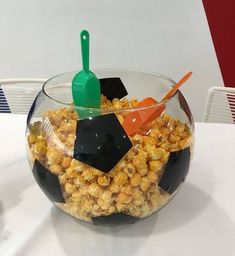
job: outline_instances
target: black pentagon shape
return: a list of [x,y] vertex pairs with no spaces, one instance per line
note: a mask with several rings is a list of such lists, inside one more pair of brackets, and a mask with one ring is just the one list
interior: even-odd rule
[[27,118],[27,125],[29,126],[30,121],[32,116],[35,109],[35,108],[37,101],[37,100],[39,96],[40,92],[39,92],[35,98],[33,103],[30,108]]
[[111,100],[115,98],[121,99],[122,98],[128,94],[126,89],[120,78],[116,77],[112,78],[107,78],[99,79],[100,83],[101,94],[105,95],[107,98],[107,99]]
[[132,224],[140,220],[140,218],[129,215],[125,213],[119,212],[121,213],[116,213],[109,215],[105,216],[93,217],[92,218],[93,223],[97,225],[103,225],[112,226],[128,224]]
[[107,114],[105,115],[98,116],[88,119],[82,119],[77,122],[76,133],[76,137],[74,147],[74,158],[104,172],[109,172],[121,159],[129,150],[132,146],[131,142],[117,118],[115,114]]
[[178,98],[180,105],[180,106],[184,111],[191,123],[192,121],[193,123],[193,117],[189,107],[182,93],[180,93],[182,92],[178,90]]
[[158,185],[160,187],[165,191],[171,194],[178,188],[180,184],[184,181],[189,169],[190,157],[190,147],[175,152],[171,152],[169,158],[162,176]]
[[58,178],[58,176],[52,173],[46,168],[37,160],[35,160],[33,167],[33,174],[38,184],[43,191],[50,200],[54,202],[65,203],[63,196]]

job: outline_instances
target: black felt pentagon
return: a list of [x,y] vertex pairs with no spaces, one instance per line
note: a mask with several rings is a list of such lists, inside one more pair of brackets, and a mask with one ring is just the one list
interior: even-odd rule
[[116,77],[112,78],[107,78],[99,79],[100,83],[100,85],[101,93],[106,96],[109,100],[116,98],[120,99],[124,97],[128,94],[126,89],[120,78]]
[[193,122],[193,117],[189,107],[182,93],[178,90],[178,101],[179,99],[180,106],[184,111],[188,118],[189,118],[190,122]]
[[165,191],[171,194],[178,188],[180,184],[184,181],[189,169],[190,157],[190,148],[188,147],[184,149],[179,151],[173,152],[171,152],[169,158],[162,176],[158,185],[160,187]]
[[37,182],[40,187],[44,192],[50,200],[54,202],[65,203],[63,196],[58,178],[59,177],[52,173],[46,168],[37,160],[35,160],[33,167],[33,174]]
[[115,114],[108,114],[106,115],[97,116],[89,119],[78,120],[76,130],[76,137],[74,147],[74,158],[104,172],[109,172],[120,160],[129,150],[132,146],[131,142],[117,118]]
[[33,113],[35,109],[35,107],[37,103],[38,98],[40,94],[40,91],[35,98],[33,103],[30,108],[27,118],[27,125],[29,126],[30,121],[32,117]]
[[99,225],[103,225],[112,226],[128,224],[132,224],[140,220],[140,218],[129,215],[125,213],[114,213],[114,214],[106,216],[92,217],[92,220],[94,224]]

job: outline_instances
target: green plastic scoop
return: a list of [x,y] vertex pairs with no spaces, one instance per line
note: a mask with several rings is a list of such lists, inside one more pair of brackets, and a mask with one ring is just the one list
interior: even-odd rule
[[[84,30],[80,33],[81,46],[82,56],[83,70],[76,74],[72,82],[72,91],[73,99],[75,106],[90,108],[100,108],[101,94],[100,89],[100,85],[99,81],[95,75],[89,69],[89,35],[88,31]],[[97,111],[83,109],[79,110],[78,108],[77,112],[80,118],[83,118],[96,115],[98,114]]]

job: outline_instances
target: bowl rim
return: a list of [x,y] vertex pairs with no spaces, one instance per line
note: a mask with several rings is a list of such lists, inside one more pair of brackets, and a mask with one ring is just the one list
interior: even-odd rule
[[[46,91],[46,87],[49,82],[54,79],[61,76],[71,73],[76,73],[79,71],[68,71],[70,72],[65,72],[54,76],[50,78],[43,84],[42,89],[43,94],[48,98],[57,104],[71,108],[72,108],[78,111],[84,110],[94,112],[98,111],[102,111],[102,113],[112,113],[119,112],[117,113],[132,111],[130,112],[135,111],[149,109],[155,108],[164,105],[169,101],[171,100],[171,98],[178,94],[178,91],[172,96],[168,99],[152,105],[150,106],[145,107],[125,108],[118,109],[110,108],[94,108],[90,107],[76,106],[71,103],[66,103],[56,99],[49,95]],[[125,72],[140,73],[150,75],[161,79],[167,81],[173,86],[176,82],[172,79],[166,76],[156,72],[150,71],[133,69],[121,68],[107,68],[104,67],[100,68],[94,68],[93,70],[95,74],[96,70],[98,72]]]

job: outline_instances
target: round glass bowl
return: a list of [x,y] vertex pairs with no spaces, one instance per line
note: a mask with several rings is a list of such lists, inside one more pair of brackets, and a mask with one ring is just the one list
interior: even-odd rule
[[[66,73],[49,79],[37,96],[28,115],[26,136],[27,140],[27,154],[32,171],[36,181],[48,198],[58,207],[75,218],[96,224],[111,225],[133,223],[156,212],[172,198],[185,180],[189,167],[193,141],[194,123],[190,110],[184,97],[179,90],[169,101],[160,104],[156,102],[152,105],[147,107],[138,107],[139,102],[146,98],[151,97],[159,102],[175,82],[163,75],[141,72],[108,69],[104,70],[99,69],[94,72],[100,80],[102,96],[101,109],[91,109],[80,107],[75,107],[72,103],[71,82],[76,72]],[[135,127],[135,121],[139,118],[146,118],[141,127]],[[132,121],[132,128],[128,127],[127,117]],[[158,115],[155,114],[158,109],[162,109]]]

